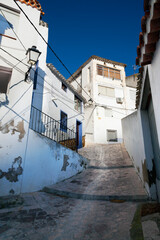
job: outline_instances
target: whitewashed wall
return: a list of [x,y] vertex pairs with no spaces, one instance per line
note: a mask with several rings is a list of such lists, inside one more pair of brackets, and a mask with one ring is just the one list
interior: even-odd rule
[[46,186],[50,185],[68,178],[82,171],[86,166],[87,160],[77,153],[76,152],[64,147],[61,145],[45,137],[41,136],[33,131],[29,130],[28,144],[25,159],[25,165],[23,175],[22,185],[21,192],[31,192],[39,190]]
[[[21,181],[22,171],[24,164],[28,131],[28,125],[30,117],[30,113],[32,96],[32,88],[33,90],[32,82],[28,83],[24,81],[26,71],[27,72],[28,68],[7,54],[0,50],[0,66],[11,68],[14,66],[11,79],[9,86],[8,95],[0,94],[0,187],[0,195],[8,195],[11,189],[16,193],[20,191],[20,186],[19,181]],[[26,50],[34,45],[38,46],[37,45],[38,36],[35,31],[23,14],[12,14],[12,11],[9,11],[12,17],[9,19],[7,19],[13,25],[13,28],[23,44],[25,48],[25,50],[19,41],[20,40],[13,40],[8,38],[2,37],[0,44],[1,47],[14,56],[20,60],[24,59],[23,62],[27,65],[26,54]],[[39,26],[40,12],[35,9],[31,7],[28,7],[24,4],[19,3],[22,8],[35,24],[38,28]],[[0,2],[4,4],[19,10],[15,3],[13,1],[5,0],[1,0]],[[4,34],[17,38],[11,29],[7,29]]]
[[46,74],[44,84],[43,106],[43,112],[44,112],[53,118],[58,121],[60,121],[60,111],[62,111],[66,113],[68,118],[67,125],[67,127],[75,131],[76,131],[76,120],[82,122],[82,135],[85,135],[84,111],[83,101],[82,103],[82,107],[81,112],[78,111],[74,109],[74,93],[75,92],[71,91],[68,87],[66,92],[61,88],[62,84],[62,82],[56,75],[55,76],[47,66],[46,69]]
[[[150,187],[149,185],[148,175],[147,168],[150,172],[151,171],[153,166],[152,165],[153,153],[150,140],[150,133],[148,130],[149,125],[148,127],[147,117],[145,116],[145,112],[140,113],[140,111],[135,111],[135,112],[126,117],[122,119],[122,126],[124,143],[127,150],[131,158],[139,176],[143,183],[143,184],[147,191],[150,196],[154,199],[156,199],[156,188],[154,183]],[[146,148],[145,149],[144,142],[144,137],[145,137],[147,144]],[[145,136],[143,134],[142,125],[143,125]],[[143,114],[143,121],[141,115],[141,114]]]
[[[123,129],[124,135],[124,141],[127,149],[129,153],[133,158],[134,163],[140,171],[140,176],[144,183],[147,179],[143,173],[143,168],[148,169],[148,173],[152,175],[151,182],[156,181],[156,191],[155,189],[155,184],[152,183],[150,189],[150,193],[153,198],[156,198],[156,192],[160,201],[160,181],[156,177],[155,168],[154,170],[153,161],[155,157],[153,154],[152,144],[150,133],[150,128],[148,120],[148,116],[147,109],[142,111],[143,106],[142,101],[147,102],[147,94],[145,94],[144,90],[148,80],[149,79],[151,90],[153,106],[157,131],[159,147],[160,147],[160,110],[159,106],[160,98],[160,86],[159,82],[160,70],[159,66],[160,58],[160,39],[156,45],[156,50],[153,57],[152,63],[148,65],[144,66],[144,68],[140,98],[140,102],[139,107],[137,111],[134,115],[131,115],[122,120]],[[140,62],[144,61],[142,58],[145,51],[145,46],[148,40],[148,33],[150,32],[151,20],[153,16],[153,11],[154,3],[157,1],[155,0],[150,1],[151,6],[150,11],[150,15],[147,19],[146,29],[146,33],[144,35],[144,47],[141,48],[141,57]],[[160,163],[156,162],[155,167]],[[144,164],[146,161],[146,166]]]
[[[97,75],[97,64],[104,65],[104,62],[94,59],[89,62],[82,70],[82,72],[77,79],[82,78],[82,85],[85,90],[95,101],[92,105],[86,104],[85,111],[86,138],[86,143],[94,142],[97,143],[108,143],[107,138],[107,129],[113,130],[117,130],[117,134],[118,142],[122,142],[123,137],[122,134],[121,119],[127,115],[126,104],[126,98],[127,94],[125,80],[125,70],[123,66],[116,65],[116,69],[121,70],[121,76],[122,80],[115,80],[109,79],[105,77]],[[103,86],[110,87],[115,89],[115,96],[114,98],[103,96],[98,95],[98,85]],[[112,108],[112,117],[105,117],[105,107]],[[124,98],[123,104],[117,104],[116,98]],[[113,67],[114,64],[108,63],[104,66]],[[82,91],[83,95],[89,100],[89,96]],[[97,109],[101,107],[102,111],[97,114]],[[89,67],[91,71],[90,80],[89,78]],[[74,81],[73,83],[74,87],[78,87]]]

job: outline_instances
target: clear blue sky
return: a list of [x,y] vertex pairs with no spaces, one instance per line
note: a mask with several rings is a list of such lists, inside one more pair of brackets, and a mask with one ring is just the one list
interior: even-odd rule
[[[127,76],[134,73],[132,65],[135,64],[136,52],[136,48],[139,43],[139,34],[141,30],[141,18],[144,14],[143,9],[143,0],[114,0],[110,1],[106,0],[93,1],[89,0],[74,1],[58,0],[51,1],[39,0],[45,13],[42,19],[49,24],[49,42],[55,51],[67,67],[73,74],[91,55],[95,55],[127,64],[126,73]],[[58,70],[67,78],[70,76],[54,56],[48,48],[48,54],[47,63],[53,63]]]

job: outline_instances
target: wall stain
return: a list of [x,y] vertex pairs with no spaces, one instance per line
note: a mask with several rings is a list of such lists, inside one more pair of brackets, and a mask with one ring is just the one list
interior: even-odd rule
[[73,163],[71,163],[70,167],[73,169],[77,169],[77,164]]
[[19,137],[18,141],[21,142],[21,141],[24,137],[26,132],[25,133],[24,126],[24,122],[23,120],[19,122],[18,122],[17,126],[15,126],[14,121],[13,119],[12,121],[2,126],[0,124],[0,130],[3,134],[7,134],[7,133],[11,132],[11,135],[14,135],[16,131],[17,132],[20,133],[19,136]]
[[20,174],[21,176],[23,172],[23,168],[21,167],[22,163],[22,159],[19,155],[19,157],[15,158],[12,164],[12,167],[7,170],[9,171],[5,172],[3,172],[0,168],[0,179],[4,177],[10,182],[18,182],[18,177]]
[[66,171],[67,166],[69,166],[68,159],[69,159],[68,155],[64,155],[63,164],[61,171]]
[[142,163],[142,168],[143,178],[144,182],[147,182],[149,184],[148,172],[146,164],[146,159],[144,159],[144,163]]
[[25,133],[26,133],[24,129],[24,121],[23,120],[17,124],[16,128],[13,128],[12,131],[12,135],[16,133],[14,132],[19,132],[20,133],[19,135],[19,139],[20,143],[21,141],[24,137]]
[[154,159],[152,159],[152,169],[150,172],[147,168],[146,164],[146,160],[145,158],[143,165],[142,163],[143,177],[145,183],[146,181],[149,185],[150,188],[152,184],[156,184],[156,169],[154,161]]
[[87,167],[87,163],[82,159],[80,158],[79,160],[80,166],[86,168]]

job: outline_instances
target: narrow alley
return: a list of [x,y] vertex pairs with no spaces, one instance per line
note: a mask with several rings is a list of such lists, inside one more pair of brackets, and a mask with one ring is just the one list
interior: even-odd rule
[[0,240],[29,240],[33,239],[44,240],[70,240],[75,239],[82,240],[129,240],[131,224],[138,204],[147,201],[148,197],[135,170],[129,157],[123,145],[119,144],[114,144],[110,145],[91,145],[80,150],[79,153],[89,159],[88,168],[81,173],[69,179],[54,185],[45,187],[42,191],[28,194],[20,195],[23,199],[23,204],[9,209],[4,208],[0,210],[0,221],[1,227],[0,232],[1,236]]

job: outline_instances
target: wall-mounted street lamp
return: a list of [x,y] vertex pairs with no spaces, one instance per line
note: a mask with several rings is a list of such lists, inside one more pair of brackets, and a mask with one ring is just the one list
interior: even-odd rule
[[41,54],[41,52],[35,47],[37,46],[32,46],[32,47],[28,49],[26,53],[28,61],[28,62],[30,65],[29,69],[28,70],[25,75],[25,81],[27,80],[29,73],[32,67],[32,66],[36,64]]

